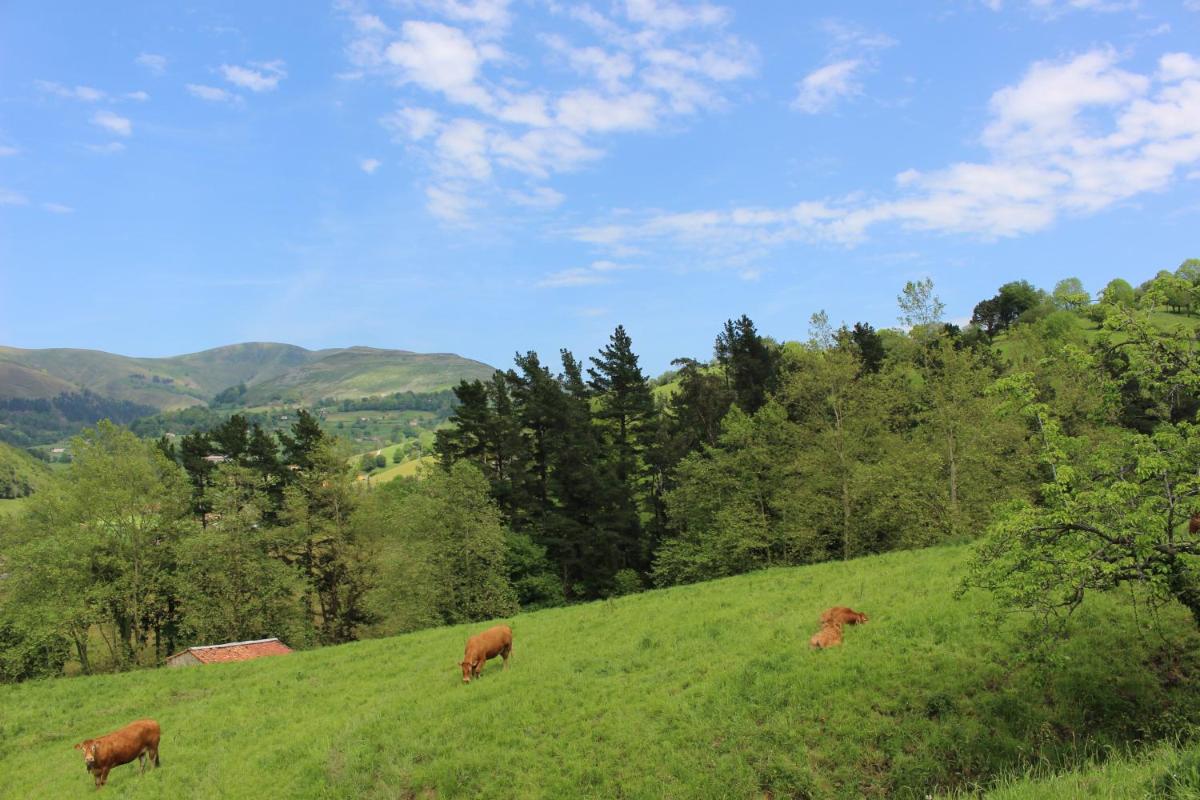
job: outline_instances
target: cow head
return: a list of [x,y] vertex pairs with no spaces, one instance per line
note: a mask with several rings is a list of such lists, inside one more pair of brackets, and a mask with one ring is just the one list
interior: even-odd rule
[[869,618],[865,613],[857,613],[856,615],[858,624],[864,624],[868,622]]
[[82,752],[85,760],[85,769],[90,772],[94,768],[98,752],[98,742],[90,739],[76,744],[74,747]]
[[462,670],[462,679],[463,683],[470,683],[474,670],[474,665],[472,661],[468,660],[463,660],[459,665]]

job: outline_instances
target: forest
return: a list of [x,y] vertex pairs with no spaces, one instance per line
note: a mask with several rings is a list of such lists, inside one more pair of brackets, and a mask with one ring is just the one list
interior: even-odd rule
[[437,433],[436,461],[421,477],[366,487],[347,465],[347,448],[302,410],[286,432],[272,433],[241,414],[175,440],[145,438],[105,420],[72,442],[73,462],[0,533],[0,680],[150,667],[185,645],[278,636],[297,647],[328,645],[756,571],[978,539],[962,588],[990,591],[999,610],[1031,611],[1037,641],[1052,642],[1087,593],[1131,585],[1151,607],[1179,603],[1200,623],[1200,541],[1187,523],[1200,509],[1200,437],[1195,430],[1200,358],[1191,310],[1200,304],[1200,262],[1193,260],[1137,286],[1113,279],[1093,301],[1076,278],[1060,281],[1051,293],[1014,281],[976,305],[970,325],[950,325],[930,280],[909,282],[898,297],[899,327],[879,330],[863,322],[835,327],[822,311],[812,315],[807,341],[776,342],[744,315],[719,327],[709,360],[679,359],[664,380],[650,381],[623,326],[586,363],[563,349],[553,367],[534,352],[517,353],[512,368],[456,387],[452,424]]

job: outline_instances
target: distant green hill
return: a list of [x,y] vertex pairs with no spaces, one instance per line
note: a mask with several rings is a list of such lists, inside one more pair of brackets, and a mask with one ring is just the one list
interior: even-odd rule
[[0,441],[0,500],[8,500],[28,496],[37,490],[50,476],[50,468],[24,451]]
[[22,349],[0,346],[0,398],[47,399],[62,393],[87,390],[110,400],[127,401],[159,410],[172,410],[206,403],[222,390],[241,383],[247,384],[246,404],[285,400],[308,403],[327,397],[344,398],[409,391],[422,392],[453,387],[460,379],[489,378],[494,370],[488,365],[452,354],[420,354],[407,351],[357,347],[313,351],[292,345],[271,343],[243,343],[169,358],[136,358],[92,350],[70,349]]
[[[947,547],[786,569],[515,616],[511,669],[490,661],[481,680],[464,687],[458,666],[466,636],[493,623],[451,627],[248,662],[35,682],[0,688],[0,798],[96,796],[72,744],[147,715],[162,725],[162,767],[139,777],[135,765],[114,769],[104,793],[119,797],[330,798],[923,798],[1035,767],[1050,772],[1178,732],[1199,715],[1195,682],[1170,679],[1174,657],[1183,676],[1197,668],[1197,633],[1180,607],[1163,608],[1159,619],[1173,652],[1122,599],[1092,594],[1074,619],[1075,634],[1053,667],[1022,659],[1020,623],[996,624],[986,594],[953,600],[970,549]],[[870,614],[870,623],[846,630],[844,646],[816,653],[807,646],[822,608],[845,603]],[[1061,793],[1003,795],[1017,797],[1075,797]]]

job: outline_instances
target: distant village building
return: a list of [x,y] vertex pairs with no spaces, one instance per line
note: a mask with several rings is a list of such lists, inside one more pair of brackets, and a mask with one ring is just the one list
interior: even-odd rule
[[61,454],[65,452],[65,448],[61,447],[53,448],[51,450],[51,454]]
[[278,638],[265,639],[204,646],[191,647],[167,658],[166,665],[170,667],[177,667],[251,660],[262,657],[284,655],[292,653],[292,649],[283,644]]
[[217,464],[225,462],[227,459],[227,457],[223,455],[216,454],[212,455],[204,456],[204,460],[211,463]]

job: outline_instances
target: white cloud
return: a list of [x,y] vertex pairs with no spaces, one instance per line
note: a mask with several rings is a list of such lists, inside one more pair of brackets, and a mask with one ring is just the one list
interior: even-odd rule
[[1200,78],[1200,60],[1186,53],[1170,53],[1162,56],[1159,61],[1159,70],[1157,74],[1158,79],[1162,81],[1177,81],[1194,78]]
[[441,157],[440,162],[441,168],[448,173],[478,179],[488,178],[491,174],[491,165],[488,155],[488,131],[484,125],[474,120],[462,118],[451,121],[446,125],[436,142],[436,149]]
[[727,8],[704,3],[688,5],[667,0],[625,0],[625,13],[631,21],[642,24],[650,28],[676,31],[697,26],[706,27],[723,25],[729,21],[731,14]]
[[165,72],[168,61],[166,57],[162,55],[150,53],[141,53],[135,59],[135,63],[147,69],[156,74],[161,74]]
[[565,195],[549,187],[542,186],[534,188],[527,192],[515,191],[509,193],[510,198],[519,205],[537,209],[552,209],[561,205],[565,200]]
[[0,145],[0,157],[11,157],[21,153],[20,149],[14,146],[4,145]]
[[4,205],[23,206],[28,204],[28,199],[22,194],[13,190],[2,187],[0,187],[0,205]]
[[[512,23],[515,5],[508,0],[404,0],[396,5],[430,13],[434,19],[407,19],[394,26],[364,18],[364,7],[353,0],[340,0],[337,6],[348,22],[346,57],[352,69],[341,78],[376,77],[396,85],[404,95],[397,108],[379,121],[427,165],[429,208],[442,219],[460,221],[490,198],[503,198],[520,207],[549,208],[565,202],[561,192],[528,183],[577,168],[604,156],[603,139],[620,133],[659,130],[667,120],[723,106],[722,87],[755,72],[757,51],[723,30],[733,16],[726,8],[709,3],[668,0],[619,0],[607,15],[583,5],[550,3],[550,12],[579,18],[601,41],[577,42],[559,34],[532,32],[550,55],[550,73],[531,78],[526,60],[506,53],[499,42]],[[440,100],[457,107],[451,111],[429,108]],[[519,173],[521,189],[503,185]]]
[[128,118],[122,117],[110,111],[99,111],[94,114],[91,119],[92,123],[112,133],[126,138],[132,134],[132,123]]
[[465,224],[469,219],[470,212],[475,204],[465,190],[460,186],[449,184],[433,185],[426,188],[427,207],[432,215],[446,222]]
[[542,288],[565,288],[594,285],[609,283],[613,281],[612,272],[635,269],[630,265],[604,260],[598,260],[585,267],[573,267],[548,274],[538,281],[535,285]]
[[69,214],[75,212],[73,207],[57,203],[47,202],[42,204],[42,208],[50,213],[59,214]]
[[129,92],[124,95],[124,99],[140,102],[144,102],[149,100],[150,96],[147,92],[138,90],[140,91]]
[[382,164],[380,160],[373,158],[367,158],[361,160],[359,165],[362,171],[371,176]]
[[283,60],[274,60],[267,62],[251,62],[250,66],[244,66],[223,64],[219,69],[226,80],[242,88],[258,93],[275,90],[281,80],[288,77]]
[[624,130],[646,130],[655,126],[657,99],[648,93],[638,92],[615,96],[606,96],[591,90],[584,89],[568,93],[558,100],[555,115],[556,121],[568,130],[578,133],[619,131]]
[[188,83],[185,89],[193,96],[206,101],[213,102],[228,102],[237,100],[238,96],[224,89],[207,85]]
[[425,108],[402,108],[384,116],[381,120],[384,126],[396,133],[401,134],[415,141],[423,140],[438,130],[440,124],[438,115],[435,111]]
[[452,101],[482,107],[490,106],[490,97],[476,82],[484,57],[469,38],[459,29],[436,22],[408,21],[403,24],[401,38],[388,46],[385,52],[386,61],[400,69],[402,79],[416,84],[428,90],[440,92]]
[[422,0],[422,6],[451,20],[477,26],[484,37],[492,38],[501,35],[512,21],[509,9],[512,0]]
[[106,93],[101,90],[87,86],[68,87],[52,81],[36,80],[35,84],[38,88],[45,92],[69,99],[74,99],[86,102],[98,102],[106,97]]
[[863,62],[858,59],[845,59],[820,68],[805,76],[797,86],[797,95],[792,104],[793,108],[808,114],[816,114],[826,110],[839,99],[861,93],[861,84],[857,75],[863,67]]
[[657,212],[584,227],[576,232],[576,239],[614,250],[656,242],[680,244],[730,254],[796,241],[859,242],[872,227],[889,223],[912,229],[992,238],[1018,236],[1045,229],[1064,216],[1092,214],[1140,194],[1162,190],[1200,164],[1200,76],[1194,73],[1195,58],[1188,54],[1166,54],[1152,76],[1120,69],[1115,52],[1101,48],[1061,61],[1034,63],[1018,83],[995,92],[989,105],[990,118],[979,137],[988,157],[978,162],[958,162],[931,171],[907,170],[896,176],[892,197],[868,197],[861,193],[778,208],[748,207],[680,213]]

